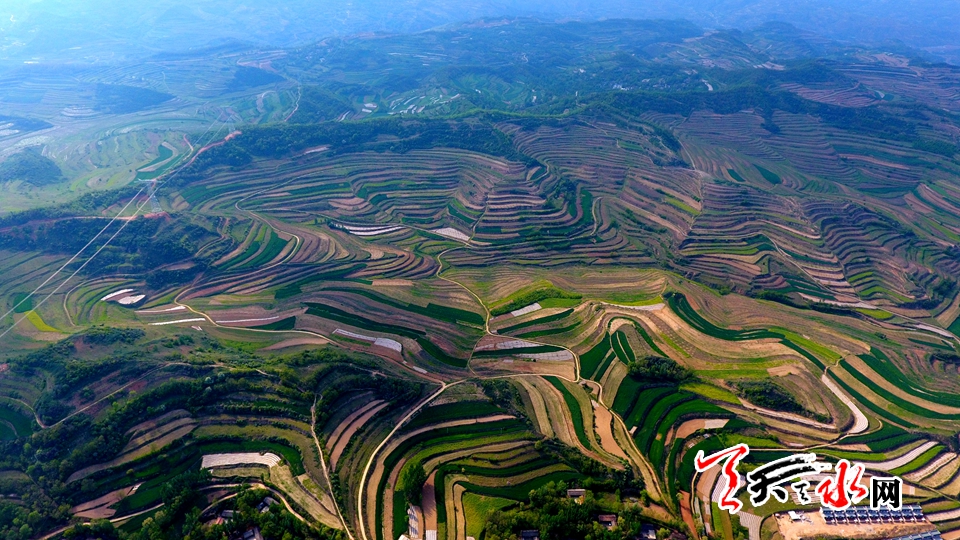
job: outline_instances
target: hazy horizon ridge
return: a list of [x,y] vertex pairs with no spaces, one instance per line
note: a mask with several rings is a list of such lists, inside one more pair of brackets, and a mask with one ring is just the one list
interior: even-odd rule
[[312,43],[328,37],[374,32],[410,33],[490,17],[536,17],[551,21],[573,19],[584,21],[615,18],[642,19],[685,19],[706,29],[749,29],[771,22],[785,22],[831,39],[872,44],[900,42],[955,64],[960,56],[960,1],[916,0],[911,2],[819,0],[800,4],[758,0],[656,0],[639,5],[622,0],[587,2],[583,0],[562,0],[545,4],[528,0],[463,1],[455,4],[441,0],[355,1],[319,4],[303,0],[281,0],[262,5],[246,0],[204,0],[189,3],[182,0],[161,0],[145,5],[132,5],[114,0],[38,0],[26,2],[0,1],[0,61],[57,60],[105,61],[143,57],[156,52],[194,49],[240,39],[260,46],[290,47]]

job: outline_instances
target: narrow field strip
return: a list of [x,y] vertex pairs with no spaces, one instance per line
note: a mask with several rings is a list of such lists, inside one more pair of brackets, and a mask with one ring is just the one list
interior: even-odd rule
[[268,452],[263,454],[252,452],[247,453],[212,454],[203,456],[201,465],[201,469],[205,469],[238,465],[265,465],[269,467],[273,467],[281,463],[281,458],[275,454]]
[[389,405],[389,402],[375,401],[360,411],[361,415],[357,417],[353,417],[353,415],[343,422],[346,426],[337,439],[330,456],[331,467],[335,468],[339,460],[353,436],[374,416]]
[[950,521],[960,519],[960,508],[953,510],[928,514],[927,513],[926,517],[930,522],[934,523]]
[[906,465],[913,461],[922,455],[927,451],[939,444],[937,441],[928,441],[905,454],[897,458],[883,462],[872,463],[868,462],[863,462],[866,468],[870,470],[886,471],[890,471]]
[[245,323],[248,322],[260,322],[271,321],[276,320],[280,318],[279,316],[271,316],[273,317],[261,318],[250,319],[230,320],[218,320],[214,323],[221,324]]
[[134,291],[134,289],[125,289],[108,294],[101,298],[101,302],[105,302],[110,300],[114,298]]
[[172,321],[161,322],[149,323],[150,326],[164,326],[168,325],[189,323],[196,322],[205,322],[208,320],[204,318],[191,318],[189,319],[183,319]]
[[946,452],[931,462],[912,473],[905,475],[906,479],[913,482],[921,482],[932,475],[947,464],[957,458],[957,454],[950,452]]
[[178,311],[182,311],[187,309],[186,306],[175,306],[170,308],[164,309],[146,310],[136,311],[137,314],[160,314]]
[[847,433],[850,435],[855,435],[863,432],[867,430],[869,426],[869,421],[859,408],[832,380],[825,372],[821,378],[822,383],[849,408],[854,417],[854,424]]
[[518,317],[543,309],[539,303],[535,303],[520,309],[509,312],[514,317]]

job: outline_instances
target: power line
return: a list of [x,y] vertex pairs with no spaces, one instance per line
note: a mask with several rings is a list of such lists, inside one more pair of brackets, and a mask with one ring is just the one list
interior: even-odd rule
[[[39,308],[53,295],[57,293],[119,235],[130,221],[137,216],[147,203],[152,203],[159,206],[155,198],[155,192],[158,187],[176,177],[186,166],[179,168],[161,182],[157,179],[153,181],[150,196],[138,206],[136,210],[130,218],[124,220],[120,228],[77,269],[50,293],[45,296],[41,302],[36,305],[34,309]],[[50,276],[39,286],[23,298],[5,314],[0,319],[4,319],[36,294],[73,262],[97,240],[116,221],[120,218],[127,209],[143,192],[145,188],[141,188],[131,199],[96,235],[65,263]],[[18,320],[15,319],[13,324],[0,334],[0,338],[4,337],[28,317],[25,315]],[[203,146],[199,141],[205,137],[216,124],[220,121],[218,116],[198,138],[198,145],[202,150]],[[212,141],[223,128],[222,124],[207,142]]]

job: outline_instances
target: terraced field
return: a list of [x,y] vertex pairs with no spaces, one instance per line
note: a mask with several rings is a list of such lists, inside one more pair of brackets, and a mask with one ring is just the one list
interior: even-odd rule
[[[513,66],[499,47],[519,46],[533,23],[507,20],[500,26],[375,38],[382,50],[361,63],[372,42],[350,38],[312,50],[213,53],[208,74],[189,56],[82,75],[109,84],[164,76],[176,98],[125,114],[69,106],[74,90],[52,80],[33,87],[42,95],[25,113],[75,118],[53,127],[43,149],[70,182],[33,191],[18,181],[0,185],[0,441],[5,453],[0,479],[22,498],[0,501],[2,509],[45,532],[105,517],[131,532],[158,523],[179,528],[235,504],[241,483],[266,490],[293,520],[326,540],[503,538],[550,524],[523,521],[567,489],[585,489],[581,507],[591,528],[600,513],[704,539],[700,529],[733,540],[736,524],[715,505],[716,475],[695,473],[693,457],[744,442],[752,447],[746,468],[805,448],[832,462],[845,458],[906,480],[905,501],[921,503],[942,531],[960,532],[959,355],[960,203],[956,74],[943,66],[882,67],[890,60],[837,46],[830,62],[797,66],[794,40],[760,50],[736,37],[616,22],[600,23],[562,58],[529,54],[510,80],[480,68],[463,70],[450,59]],[[760,508],[740,522],[773,537],[766,516],[798,505]],[[170,494],[186,485],[190,503]]]

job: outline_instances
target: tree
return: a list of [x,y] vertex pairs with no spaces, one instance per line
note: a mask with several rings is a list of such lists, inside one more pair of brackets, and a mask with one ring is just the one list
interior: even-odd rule
[[67,539],[81,539],[94,538],[100,540],[119,540],[120,534],[108,520],[104,519],[97,519],[88,524],[78,524],[69,529],[64,533],[63,537]]
[[403,493],[408,503],[412,505],[418,505],[421,503],[423,487],[427,479],[427,475],[421,463],[417,462],[409,465],[402,470],[398,483],[398,491]]

